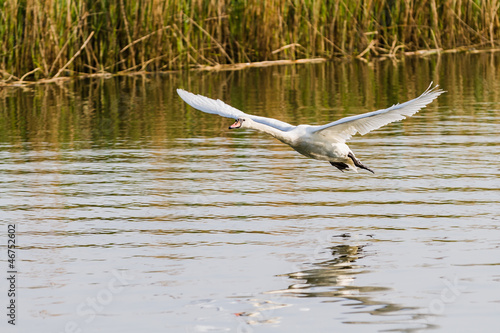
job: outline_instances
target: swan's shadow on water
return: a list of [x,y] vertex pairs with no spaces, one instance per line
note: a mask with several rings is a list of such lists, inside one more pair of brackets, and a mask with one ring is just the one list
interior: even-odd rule
[[[418,308],[404,306],[376,299],[378,293],[386,293],[392,290],[388,287],[356,285],[356,277],[361,274],[370,273],[369,268],[357,262],[366,256],[365,245],[348,245],[344,244],[332,246],[328,248],[333,258],[305,264],[299,270],[289,273],[278,275],[293,282],[286,289],[270,291],[266,293],[280,298],[264,302],[256,306],[256,311],[253,315],[259,313],[262,319],[261,323],[279,322],[287,319],[278,317],[277,309],[291,305],[284,301],[284,297],[320,297],[325,298],[322,303],[340,302],[348,308],[345,312],[353,320],[344,320],[343,324],[366,324],[370,325],[377,324],[387,325],[387,331],[411,332],[437,327],[428,322],[425,315],[418,314]],[[369,314],[369,320],[356,320],[356,314]],[[249,324],[255,324],[255,321],[250,321]],[[269,306],[271,302],[275,306]],[[266,316],[263,312],[267,312]]]

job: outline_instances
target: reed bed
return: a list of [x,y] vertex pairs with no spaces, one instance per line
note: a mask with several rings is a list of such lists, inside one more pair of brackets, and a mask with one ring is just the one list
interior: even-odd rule
[[365,59],[378,56],[396,56],[401,53],[422,50],[458,50],[476,48],[499,48],[500,35],[499,0],[274,0],[148,0],[0,0],[0,79],[4,81],[19,81],[44,79],[83,73],[90,74],[123,73],[147,71],[164,71],[195,67],[263,61],[304,59],[308,58],[359,57]]

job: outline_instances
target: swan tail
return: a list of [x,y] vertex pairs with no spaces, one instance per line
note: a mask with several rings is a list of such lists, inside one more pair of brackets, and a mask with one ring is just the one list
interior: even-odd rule
[[362,164],[360,160],[356,158],[352,152],[350,152],[349,151],[348,156],[352,161],[356,167],[358,167],[362,169],[364,169],[374,174],[374,171],[368,167]]

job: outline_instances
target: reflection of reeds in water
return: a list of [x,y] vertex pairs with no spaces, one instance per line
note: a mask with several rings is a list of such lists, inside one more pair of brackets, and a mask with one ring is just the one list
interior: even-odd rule
[[344,1],[337,0],[321,1],[290,0],[286,1],[228,1],[176,0],[170,1],[120,0],[78,1],[0,0],[0,17],[0,68],[2,79],[43,78],[79,72],[91,73],[169,70],[195,65],[228,64],[253,61],[353,55],[367,57],[423,49],[455,49],[464,46],[497,47],[500,36],[499,2],[495,0],[476,1],[468,0],[448,1],[442,0],[378,1],[366,0]]
[[[449,92],[440,97],[436,105],[426,108],[424,116],[412,118],[412,122],[419,133],[426,127],[418,123],[428,121],[428,116],[442,117],[438,105],[446,105],[458,115],[473,116],[476,109],[464,106],[464,97],[470,98],[472,90],[478,102],[500,103],[500,56],[488,54],[473,55],[451,55],[401,62],[395,65],[388,61],[374,63],[372,67],[360,62],[332,62],[314,65],[273,67],[247,71],[208,73],[185,77],[174,75],[147,77],[136,76],[105,79],[78,80],[58,85],[36,85],[31,87],[0,89],[0,142],[21,147],[23,142],[35,143],[49,143],[54,149],[62,145],[69,148],[111,145],[121,142],[167,145],[177,139],[201,136],[207,137],[238,136],[242,133],[227,131],[231,120],[197,111],[185,105],[175,93],[175,88],[180,87],[215,98],[219,98],[236,107],[248,112],[279,119],[295,124],[306,123],[315,124],[333,121],[343,116],[370,111],[413,98],[424,90],[432,80]],[[406,122],[402,124],[407,131],[412,131]],[[280,149],[289,149],[284,146],[276,146]]]

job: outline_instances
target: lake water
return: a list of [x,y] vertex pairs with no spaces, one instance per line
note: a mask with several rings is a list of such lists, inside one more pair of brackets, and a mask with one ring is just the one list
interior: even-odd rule
[[[476,54],[376,62],[333,62],[218,72],[200,72],[71,81],[59,84],[0,90],[0,193],[2,270],[7,272],[7,224],[16,224],[17,268],[16,327],[10,326],[4,313],[1,327],[20,332],[296,332],[417,332],[435,329],[440,332],[496,332],[500,323],[500,54]],[[328,163],[307,159],[269,136],[251,131],[226,129],[233,120],[195,111],[180,100],[174,91],[178,87],[224,101],[249,113],[273,117],[295,124],[323,124],[339,118],[383,108],[417,97],[433,80],[448,92],[415,116],[363,136],[354,136],[349,145],[361,161],[376,172],[342,173]],[[0,285],[2,307],[6,314],[8,282],[4,277]]]

